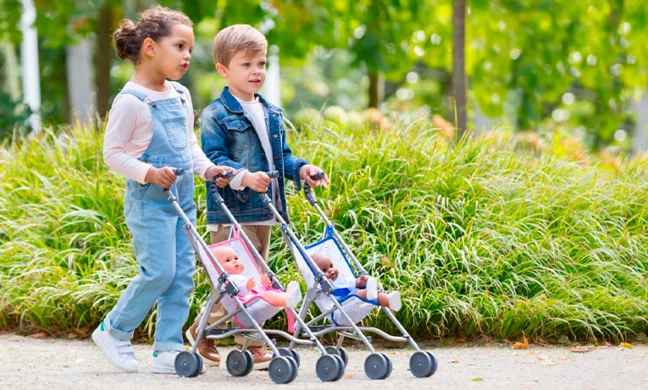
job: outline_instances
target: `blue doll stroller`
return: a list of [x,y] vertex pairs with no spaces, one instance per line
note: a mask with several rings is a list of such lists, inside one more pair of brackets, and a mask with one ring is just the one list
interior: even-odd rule
[[[391,341],[408,343],[417,351],[411,356],[409,364],[412,374],[417,377],[431,377],[437,369],[437,360],[431,352],[421,350],[417,344],[396,318],[390,309],[381,306],[382,311],[387,315],[402,335],[398,336],[391,335],[375,327],[363,327],[356,325],[374,309],[379,306],[377,301],[364,299],[354,293],[342,298],[336,298],[333,293],[333,287],[310,256],[316,253],[325,253],[339,270],[341,277],[357,279],[356,269],[360,275],[368,275],[365,270],[319,206],[308,184],[304,183],[304,193],[309,202],[318,212],[327,225],[321,240],[304,248],[267,196],[261,195],[281,225],[282,235],[287,242],[308,287],[307,293],[299,312],[299,317],[306,321],[310,304],[314,302],[322,314],[307,321],[306,325],[310,332],[306,332],[302,322],[296,325],[295,336],[300,336],[300,331],[319,337],[327,333],[336,332],[339,336],[337,346],[326,347],[330,352],[339,354],[346,362],[349,356],[341,345],[345,337],[361,341],[371,352],[364,364],[365,374],[372,379],[386,379],[392,371],[391,359],[385,354],[376,352],[365,332],[371,332]],[[323,172],[311,177],[314,181],[323,178]],[[291,342],[289,349],[293,348],[295,342]],[[326,321],[324,325],[317,325],[323,321]]]
[[[290,383],[296,378],[300,361],[299,355],[293,349],[277,348],[268,335],[278,335],[291,341],[291,345],[298,344],[316,346],[322,353],[316,364],[316,374],[323,381],[337,381],[344,375],[345,363],[340,356],[329,353],[310,330],[308,339],[298,338],[284,331],[263,329],[259,324],[272,317],[282,310],[286,310],[289,322],[293,319],[304,328],[305,324],[292,308],[276,307],[257,297],[242,298],[238,296],[239,290],[217,260],[210,249],[219,246],[226,246],[234,251],[245,266],[244,275],[255,279],[259,286],[262,274],[258,264],[263,268],[271,282],[271,288],[286,291],[251,243],[239,224],[230,212],[216,189],[216,185],[212,184],[211,194],[228,216],[233,226],[233,237],[225,242],[210,246],[206,244],[179,205],[171,190],[167,192],[168,201],[172,204],[185,223],[185,230],[213,286],[205,311],[208,314],[217,303],[222,303],[228,315],[207,327],[208,315],[203,315],[197,329],[193,348],[189,351],[180,352],[176,358],[175,364],[176,374],[185,377],[195,377],[201,372],[203,363],[196,350],[202,336],[211,339],[222,339],[238,334],[244,335],[246,340],[242,350],[234,350],[229,353],[226,360],[227,371],[233,376],[247,376],[253,368],[253,359],[251,353],[245,349],[248,339],[258,339],[263,341],[272,349],[273,357],[268,368],[270,378],[277,384]],[[227,323],[231,318],[235,323],[236,327],[218,328],[219,325]],[[181,175],[184,171],[177,169],[176,174]]]

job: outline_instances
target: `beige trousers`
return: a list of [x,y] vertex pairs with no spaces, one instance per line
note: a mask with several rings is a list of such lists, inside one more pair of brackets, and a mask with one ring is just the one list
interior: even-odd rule
[[[261,256],[267,263],[269,252],[270,237],[271,231],[271,226],[263,225],[242,225],[242,229]],[[211,243],[214,244],[228,240],[231,228],[220,225],[217,232],[210,232]],[[216,304],[209,315],[208,324],[214,323],[227,315],[227,312],[221,304]],[[265,344],[263,341],[249,340],[247,346],[261,346]],[[245,338],[241,335],[235,335],[235,344],[242,345]],[[226,327],[225,323],[218,326],[221,327]],[[198,317],[195,321],[200,321]],[[251,252],[254,249],[249,248]]]

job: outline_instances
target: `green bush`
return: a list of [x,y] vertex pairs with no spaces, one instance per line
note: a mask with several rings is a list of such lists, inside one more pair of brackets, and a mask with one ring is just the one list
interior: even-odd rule
[[[594,155],[586,165],[548,151],[540,152],[516,148],[510,137],[490,133],[455,146],[422,127],[394,126],[387,132],[362,132],[345,128],[334,132],[318,126],[290,136],[292,151],[327,170],[332,185],[317,191],[322,207],[371,274],[379,275],[385,290],[399,289],[404,297],[404,308],[396,314],[406,328],[418,337],[483,336],[514,339],[523,335],[547,338],[566,336],[577,341],[592,338],[621,340],[648,332],[648,184],[645,159],[624,159],[616,169],[606,169]],[[102,133],[91,129],[75,128],[72,135],[47,133],[39,140],[15,142],[0,148],[0,329],[44,330],[53,333],[93,328],[111,308],[137,270],[128,231],[122,216],[123,178],[107,171],[101,156]],[[324,226],[312,207],[289,185],[289,211],[295,232],[306,242],[316,241]],[[300,277],[275,228],[270,263],[284,280]],[[197,287],[192,297],[191,321],[210,289],[201,270],[196,275]],[[199,230],[204,231],[205,190],[198,184]],[[394,330],[384,315],[373,314],[365,321],[388,330]],[[149,316],[139,331],[151,334],[155,317]],[[282,317],[268,325],[283,326]]]

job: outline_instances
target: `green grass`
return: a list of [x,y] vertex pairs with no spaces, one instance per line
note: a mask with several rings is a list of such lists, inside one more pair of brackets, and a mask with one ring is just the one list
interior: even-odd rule
[[[404,296],[404,308],[396,315],[416,337],[473,337],[516,338],[522,335],[550,338],[623,340],[648,334],[648,186],[647,161],[626,158],[616,167],[590,155],[591,165],[576,163],[566,153],[519,150],[509,136],[490,133],[453,147],[423,124],[397,124],[385,132],[317,127],[290,137],[293,151],[325,169],[333,183],[318,193],[322,207],[371,273],[379,275],[385,289],[399,289]],[[41,141],[20,141],[0,148],[0,328],[57,333],[92,329],[115,303],[137,268],[122,212],[124,179],[108,171],[101,159],[102,134],[90,129],[75,128],[71,135],[46,133]],[[315,241],[324,226],[312,207],[289,185],[289,209],[295,232],[306,242]],[[286,280],[299,277],[290,256],[275,230],[271,251],[271,265]],[[199,270],[190,315],[193,320],[210,287]],[[204,232],[205,186],[198,185],[199,229]],[[364,321],[389,330],[394,329],[385,317],[373,315]],[[154,320],[150,315],[139,331],[151,335]],[[282,326],[282,317],[270,325]]]

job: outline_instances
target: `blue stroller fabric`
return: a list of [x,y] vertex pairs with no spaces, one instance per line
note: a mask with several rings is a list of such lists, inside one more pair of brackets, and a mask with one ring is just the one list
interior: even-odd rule
[[[350,263],[341,246],[333,235],[333,230],[328,227],[324,231],[322,240],[305,247],[306,251],[311,255],[318,253],[325,255],[330,258],[332,263],[339,269],[338,280],[355,281],[357,277]],[[353,285],[352,287],[335,288],[333,295],[341,305],[344,310],[354,323],[357,323],[366,317],[378,304],[377,300],[366,300],[355,294],[356,289]],[[292,243],[292,251],[295,256],[298,267],[306,283],[309,288],[319,287],[315,282],[315,275],[317,271],[312,269],[304,256],[296,246]],[[323,293],[319,293],[315,299],[315,303],[322,312],[327,312],[335,306],[332,301]],[[327,317],[333,324],[340,326],[347,326],[351,325],[337,309]]]

